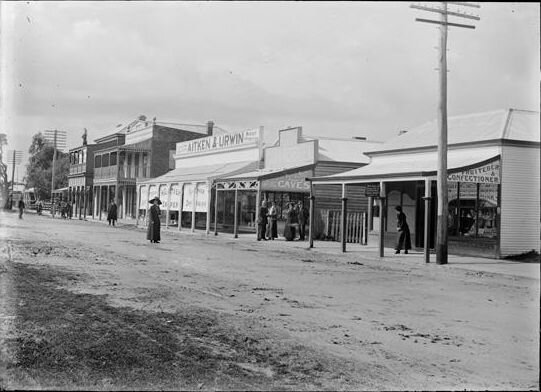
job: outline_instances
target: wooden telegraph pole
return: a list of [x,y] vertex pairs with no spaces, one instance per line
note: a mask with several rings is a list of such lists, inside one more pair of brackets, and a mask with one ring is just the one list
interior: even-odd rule
[[[54,212],[54,193],[55,187],[54,180],[55,170],[56,152],[58,148],[66,148],[66,131],[61,131],[54,129],[56,130],[45,130],[44,135],[45,139],[48,144],[53,146],[52,172],[51,187],[51,202],[53,203],[52,210]],[[51,215],[54,217],[54,214]]]
[[456,6],[463,6],[467,7],[480,8],[480,5],[464,2],[442,2],[440,7],[433,7],[431,2],[430,6],[415,4],[410,5],[411,8],[438,13],[440,14],[440,20],[436,20],[416,18],[415,21],[436,24],[440,25],[439,81],[440,91],[440,95],[438,113],[438,123],[440,131],[438,135],[438,157],[437,180],[437,194],[438,198],[437,215],[436,256],[436,264],[447,264],[448,258],[448,200],[447,177],[447,36],[448,26],[474,29],[476,27],[471,25],[452,23],[447,20],[449,16],[459,17],[474,20],[481,20],[478,16],[467,14],[459,9],[455,10],[450,10],[448,4]]
[[20,165],[22,160],[22,151],[14,150],[10,151],[9,150],[7,154],[8,156],[8,164],[12,164],[11,188],[11,199],[8,194],[8,199],[12,205],[9,206],[10,210],[12,208],[14,189],[14,185],[15,167],[16,165]]

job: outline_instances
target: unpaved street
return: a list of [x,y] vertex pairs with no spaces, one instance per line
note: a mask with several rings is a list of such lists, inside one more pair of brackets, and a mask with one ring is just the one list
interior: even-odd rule
[[[101,223],[56,219],[28,214],[20,222],[14,214],[1,214],[1,294],[0,305],[2,341],[0,386],[7,389],[28,388],[135,389],[356,390],[457,389],[510,390],[539,389],[539,279],[409,262],[406,255],[387,257],[382,260],[367,252],[333,253],[310,249],[283,240],[262,242],[246,237],[234,240],[230,235],[208,236],[198,233],[163,232],[161,244],[149,244],[143,230],[129,226],[112,228]],[[54,354],[45,358],[44,349]],[[110,348],[105,356],[103,345]]]

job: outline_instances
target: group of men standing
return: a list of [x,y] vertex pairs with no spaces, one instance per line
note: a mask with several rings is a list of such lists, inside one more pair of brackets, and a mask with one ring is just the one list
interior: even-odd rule
[[[309,212],[302,201],[296,202],[291,202],[287,203],[287,209],[285,215],[284,238],[289,241],[294,240],[296,237],[298,227],[299,240],[304,241],[306,236],[306,225],[308,222]],[[258,224],[257,240],[273,240],[278,237],[277,229],[278,211],[275,202],[270,201],[270,207],[267,207],[267,201],[263,200],[259,211]]]

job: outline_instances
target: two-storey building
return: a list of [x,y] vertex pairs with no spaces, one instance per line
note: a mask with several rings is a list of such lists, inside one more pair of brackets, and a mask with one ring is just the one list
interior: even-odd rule
[[176,147],[176,143],[204,137],[212,134],[215,125],[211,120],[205,125],[167,123],[147,120],[145,116],[141,116],[115,133],[96,140],[99,146],[106,146],[96,150],[93,157],[94,167],[93,190],[93,217],[99,219],[106,215],[109,204],[114,200],[118,207],[118,219],[129,218],[136,218],[136,181],[159,176],[174,168],[173,155]]
[[94,144],[87,144],[87,136],[86,129],[83,138],[83,144],[69,150],[69,159],[70,165],[68,179],[68,196],[70,201],[74,207],[73,212],[73,216],[82,218],[92,214],[92,190],[94,169],[93,154],[98,145]]

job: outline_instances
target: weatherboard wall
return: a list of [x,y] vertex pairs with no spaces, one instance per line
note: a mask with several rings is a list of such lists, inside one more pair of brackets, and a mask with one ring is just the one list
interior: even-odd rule
[[500,254],[501,258],[508,255],[520,254],[532,250],[540,251],[540,152],[538,144],[531,147],[513,146],[503,146],[501,188],[501,211]]

